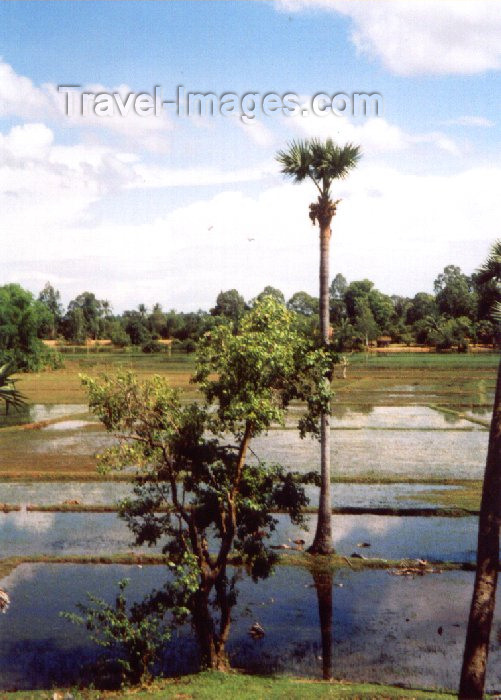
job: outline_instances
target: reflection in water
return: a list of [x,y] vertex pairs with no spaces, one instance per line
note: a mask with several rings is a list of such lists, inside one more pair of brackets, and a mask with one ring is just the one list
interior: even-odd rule
[[322,647],[322,676],[324,680],[330,680],[332,677],[332,633],[333,603],[332,599],[333,595],[333,572],[325,572],[313,571],[312,575],[317,595]]
[[[275,575],[257,585],[247,578],[242,581],[228,648],[232,666],[256,673],[281,673],[311,677],[322,676],[317,662],[322,653],[324,670],[348,680],[400,683],[404,685],[455,688],[459,674],[473,573],[460,571],[410,578],[389,575],[387,571],[363,571],[341,570],[335,573],[334,594],[329,601],[327,577],[312,586],[312,575],[303,568],[279,566]],[[99,651],[87,638],[85,630],[69,624],[58,615],[61,610],[75,610],[75,603],[85,600],[87,590],[111,602],[116,594],[116,582],[125,576],[131,579],[129,594],[131,600],[139,600],[153,588],[161,586],[166,576],[165,567],[54,565],[24,565],[0,582],[11,598],[11,605],[0,621],[0,688],[32,688],[74,684],[78,679],[80,665],[94,660]],[[191,630],[188,625],[177,632],[167,647],[161,669],[170,676],[197,670],[197,655]],[[489,692],[501,687],[501,648],[494,643],[490,651]],[[257,619],[267,633],[260,640],[249,638],[249,627]],[[319,611],[325,630],[319,632]],[[500,625],[499,605],[494,624]]]

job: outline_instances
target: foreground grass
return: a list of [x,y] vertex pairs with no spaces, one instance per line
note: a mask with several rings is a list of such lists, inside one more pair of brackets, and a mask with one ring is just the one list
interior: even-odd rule
[[[314,700],[326,698],[345,698],[365,700],[372,699],[395,699],[404,698],[448,700],[457,696],[447,692],[405,689],[392,686],[336,681],[329,682],[287,677],[247,675],[236,672],[227,673],[213,672],[204,672],[199,674],[158,681],[148,688],[135,688],[128,691],[124,690],[117,693],[93,691],[71,691],[71,696],[76,700],[95,700],[107,698],[128,698],[136,700],[161,700],[168,698],[183,700],[237,700],[276,700],[280,699],[295,700]],[[0,700],[63,700],[66,691],[23,691],[21,692],[0,694]]]

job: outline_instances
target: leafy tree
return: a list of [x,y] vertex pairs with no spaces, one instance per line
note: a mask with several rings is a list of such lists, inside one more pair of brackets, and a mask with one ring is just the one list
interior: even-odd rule
[[411,325],[427,317],[433,317],[438,315],[438,310],[433,295],[422,292],[418,292],[411,301],[406,313],[406,324]]
[[434,289],[436,296],[436,303],[440,313],[450,317],[456,318],[460,316],[467,316],[474,321],[477,302],[476,295],[473,290],[473,286],[472,279],[462,273],[459,267],[453,265],[449,265],[445,267],[443,272],[438,275],[434,283]]
[[374,287],[374,283],[367,279],[356,281],[350,283],[347,288],[344,295],[344,299],[346,306],[347,313],[352,323],[356,321],[357,310],[356,306],[357,300],[363,299],[367,300],[371,291]]
[[115,346],[123,348],[128,346],[132,343],[129,335],[125,330],[120,320],[115,320],[111,321],[108,327],[109,337],[112,342]]
[[295,292],[287,303],[287,308],[290,310],[307,317],[310,317],[318,314],[319,304],[318,298],[314,297],[303,291]]
[[283,410],[292,397],[309,396],[310,415],[301,428],[309,430],[328,401],[318,380],[332,360],[324,351],[312,349],[294,330],[292,314],[268,296],[243,317],[238,333],[230,321],[217,326],[200,342],[196,377],[205,398],[205,404],[185,404],[160,376],[140,384],[130,372],[100,381],[85,378],[92,410],[119,441],[99,458],[101,466],[106,469],[137,465],[140,473],[134,497],[124,500],[120,511],[139,544],[161,541],[174,575],[161,590],[151,593],[144,610],[170,610],[172,625],[184,620],[188,613],[199,644],[203,667],[225,669],[228,665],[225,646],[229,633],[232,609],[236,602],[238,581],[245,569],[228,570],[230,562],[242,564],[255,581],[268,576],[277,557],[266,543],[276,524],[270,510],[277,507],[288,512],[293,522],[302,523],[301,507],[307,502],[301,484],[281,467],[247,463],[251,440],[283,417]]
[[47,310],[46,320],[43,321],[39,329],[39,333],[41,337],[55,339],[63,317],[63,308],[61,301],[60,292],[53,287],[48,281],[41,292],[39,293],[38,300]]
[[255,301],[260,301],[266,297],[266,296],[270,296],[277,300],[280,304],[285,304],[285,298],[282,292],[278,289],[273,287],[274,286],[267,285],[260,294],[258,294]]
[[332,281],[329,289],[330,299],[330,318],[332,323],[336,324],[340,323],[342,319],[346,317],[346,305],[344,299],[348,284],[344,276],[339,272]]
[[[499,547],[501,512],[501,361],[498,368],[497,383],[490,429],[488,451],[483,486],[478,528],[477,565],[465,644],[459,691],[460,700],[472,699],[479,700],[483,698],[490,637],[495,604],[499,564]],[[501,244],[499,241],[494,244],[489,257],[479,272],[486,281],[493,280],[498,284],[501,294]],[[501,304],[501,299],[496,303]]]
[[38,370],[50,361],[50,352],[44,346],[38,336],[40,327],[47,321],[47,310],[45,306],[34,299],[32,294],[17,284],[8,284],[0,287],[0,363],[12,362],[20,370]]
[[166,338],[167,336],[166,316],[162,310],[162,306],[157,302],[153,307],[152,311],[148,318],[148,325],[153,338]]
[[246,309],[245,299],[240,295],[236,289],[230,289],[232,290],[222,291],[218,294],[215,307],[211,309],[210,313],[214,316],[222,316],[233,321],[237,326]]
[[76,298],[70,301],[64,321],[65,331],[66,337],[77,342],[84,342],[86,338],[98,339],[102,336],[104,325],[104,313],[103,302],[97,299],[94,293],[85,291],[76,297]]
[[[291,142],[286,150],[279,151],[276,157],[282,168],[282,173],[297,183],[310,179],[318,190],[318,198],[310,207],[309,217],[313,224],[318,223],[320,243],[319,300],[319,314],[321,338],[326,347],[330,341],[329,280],[329,251],[331,232],[331,223],[340,200],[332,201],[331,196],[331,187],[334,180],[345,178],[356,165],[360,157],[360,148],[349,143],[342,146],[337,145],[329,137],[325,142],[315,139]],[[321,417],[321,485],[319,503],[319,513],[314,541],[310,549],[311,553],[324,554],[332,552],[332,522],[330,484],[330,405]],[[330,378],[325,376],[325,386],[330,385]]]
[[139,346],[147,343],[152,340],[151,334],[148,325],[146,315],[139,310],[128,310],[123,313],[122,320],[125,331],[129,337],[132,344]]
[[388,332],[391,324],[391,321],[395,314],[395,308],[392,299],[378,290],[372,289],[368,296],[368,303],[375,321],[381,332]]
[[354,327],[356,332],[361,339],[365,347],[369,347],[370,342],[376,339],[380,332],[378,325],[375,320],[367,299],[360,298],[355,301],[355,322]]

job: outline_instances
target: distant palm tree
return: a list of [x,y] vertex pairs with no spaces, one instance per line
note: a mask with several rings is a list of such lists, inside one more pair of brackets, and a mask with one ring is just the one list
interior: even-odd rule
[[[320,268],[319,272],[320,294],[319,315],[322,340],[325,345],[329,344],[330,336],[329,307],[329,249],[331,233],[331,223],[339,200],[332,201],[330,189],[334,180],[345,178],[356,165],[361,155],[359,147],[349,143],[339,147],[330,138],[323,142],[318,139],[309,139],[290,142],[287,149],[279,151],[276,157],[282,167],[281,172],[298,183],[310,178],[319,192],[317,200],[311,204],[309,216],[313,224],[318,223],[320,236]],[[333,552],[332,541],[330,480],[330,410],[322,412],[320,420],[321,454],[321,482],[318,519],[316,533],[310,552],[318,554],[327,554]],[[330,386],[330,378],[325,376],[324,381]]]
[[13,362],[9,362],[0,367],[0,400],[4,401],[6,409],[6,413],[8,413],[9,407],[12,406],[17,409],[23,407],[26,403],[25,398],[15,387],[15,382],[11,376],[15,371],[15,367]]
[[487,284],[490,282],[497,282],[498,290],[500,299],[496,301],[492,310],[492,316],[499,322],[501,322],[501,239],[498,239],[493,245],[487,259],[478,271],[477,280],[482,284]]
[[[501,363],[500,361],[491,423],[487,458],[483,484],[481,506],[479,518],[476,574],[467,630],[460,683],[459,696],[461,700],[472,699],[479,700],[483,697],[490,636],[494,612],[499,564],[499,544],[501,513]],[[491,253],[479,272],[482,282],[497,281],[500,299],[496,301],[494,314],[501,322],[501,241],[497,241],[491,249]]]

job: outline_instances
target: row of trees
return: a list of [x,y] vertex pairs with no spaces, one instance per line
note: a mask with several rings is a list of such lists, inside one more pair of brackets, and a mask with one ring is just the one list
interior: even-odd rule
[[[27,364],[37,365],[42,351],[37,339],[55,339],[80,344],[89,339],[109,338],[117,346],[137,345],[154,351],[157,339],[172,339],[188,352],[192,351],[197,341],[222,318],[231,319],[235,324],[260,299],[269,294],[294,313],[296,324],[308,334],[319,334],[319,299],[303,291],[298,291],[287,300],[279,289],[268,286],[254,299],[248,301],[235,289],[220,291],[211,311],[181,312],[172,309],[165,312],[159,302],[149,309],[143,304],[119,315],[113,313],[110,301],[98,299],[93,292],[82,292],[64,308],[59,291],[48,282],[36,298],[18,285],[10,284],[0,288],[0,360],[14,359],[21,367],[26,365],[25,357],[36,358]],[[496,283],[477,272],[468,277],[458,266],[448,265],[434,282],[434,294],[419,292],[413,297],[384,294],[368,279],[348,282],[340,272],[332,279],[329,289],[329,317],[333,342],[338,350],[359,349],[386,335],[392,342],[425,344],[442,349],[454,347],[465,349],[468,342],[495,343],[497,324],[490,314],[498,293]]]

